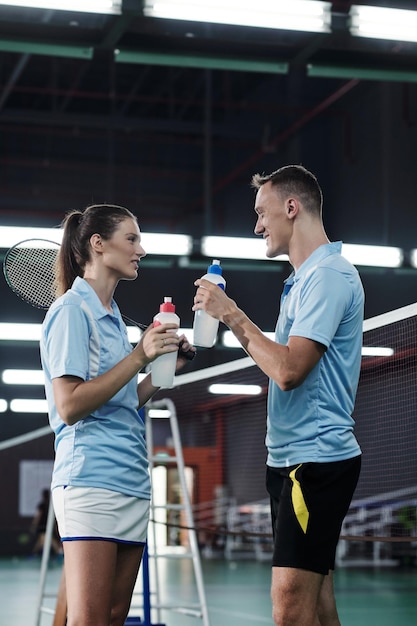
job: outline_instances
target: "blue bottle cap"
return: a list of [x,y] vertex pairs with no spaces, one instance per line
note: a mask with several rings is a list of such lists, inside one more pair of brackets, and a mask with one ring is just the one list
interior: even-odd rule
[[210,273],[221,275],[222,275],[222,269],[220,265],[220,261],[218,260],[216,258],[208,268],[207,272]]

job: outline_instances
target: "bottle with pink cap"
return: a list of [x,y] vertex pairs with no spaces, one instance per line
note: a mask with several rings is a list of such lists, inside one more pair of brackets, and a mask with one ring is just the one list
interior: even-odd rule
[[[177,352],[171,352],[160,356],[151,363],[151,376],[152,384],[157,387],[172,388],[175,374],[177,357]],[[154,326],[166,323],[175,323],[179,328],[180,322],[180,318],[175,312],[175,306],[172,302],[172,297],[164,297],[164,301],[160,306],[160,310],[158,314],[154,316],[153,321]]]

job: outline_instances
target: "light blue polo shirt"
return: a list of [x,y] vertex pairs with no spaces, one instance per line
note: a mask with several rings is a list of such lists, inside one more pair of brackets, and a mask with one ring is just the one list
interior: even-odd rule
[[286,346],[290,336],[304,337],[318,342],[327,347],[324,355],[300,386],[290,391],[283,391],[271,379],[269,385],[266,445],[268,450],[267,464],[273,467],[285,467],[304,462],[330,462],[349,459],[359,455],[361,451],[353,432],[354,422],[352,416],[360,372],[364,302],[363,288],[357,270],[341,254],[342,242],[320,245],[285,282],[275,336],[277,342]]
[[138,413],[137,381],[135,377],[104,405],[72,426],[66,425],[59,416],[53,398],[52,379],[66,375],[76,376],[87,382],[110,369],[131,352],[132,348],[128,340],[126,328],[116,303],[112,301],[113,315],[107,311],[90,285],[81,278],[76,278],[71,289],[58,299],[49,309],[42,326],[41,357],[44,372],[50,424],[55,434],[55,461],[51,488],[68,485],[100,487],[145,499],[150,499],[150,488],[144,424]]

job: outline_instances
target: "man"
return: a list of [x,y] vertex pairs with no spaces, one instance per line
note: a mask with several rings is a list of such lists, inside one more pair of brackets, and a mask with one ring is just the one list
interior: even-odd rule
[[274,542],[271,594],[275,626],[340,626],[333,590],[333,575],[336,548],[343,519],[349,507],[360,472],[361,451],[353,433],[352,415],[360,371],[364,298],[362,285],[356,269],[341,255],[341,242],[329,243],[322,221],[322,192],[315,176],[303,167],[290,164],[266,176],[256,175],[251,179],[256,191],[255,211],[257,215],[255,233],[264,237],[268,259],[287,253],[294,271],[285,282],[274,342],[266,338],[234,301],[215,285],[202,279],[197,280],[193,310],[203,309],[229,327],[247,352],[270,379],[268,398],[267,437],[267,488],[270,495]]

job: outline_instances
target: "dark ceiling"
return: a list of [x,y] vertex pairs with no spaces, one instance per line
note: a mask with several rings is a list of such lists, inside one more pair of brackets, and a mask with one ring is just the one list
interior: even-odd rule
[[[405,73],[417,73],[417,44],[372,40],[349,36],[347,16],[351,2],[333,1],[333,33],[315,34],[154,19],[143,15],[141,0],[125,0],[122,16],[109,16],[61,11],[0,7],[0,83],[1,181],[0,219],[15,223],[18,219],[57,224],[67,209],[105,200],[127,205],[138,213],[143,229],[188,232],[198,237],[202,232],[248,234],[251,215],[227,224],[227,207],[235,187],[246,193],[248,207],[252,199],[247,192],[249,176],[260,167],[281,165],[289,144],[302,141],[310,126],[325,124],[329,117],[346,118],[346,99],[359,88],[358,71],[374,81],[389,74],[395,82]],[[308,66],[331,66],[340,78],[308,77]],[[414,2],[377,2],[378,5],[415,8]],[[294,159],[305,162],[303,150],[293,148]],[[118,62],[128,51],[135,62]],[[349,159],[349,137],[345,137],[344,151]],[[345,119],[344,134],[349,133],[349,119]]]
[[[417,150],[417,44],[356,38],[348,33],[347,18],[351,2],[333,1],[331,34],[313,34],[145,18],[140,0],[124,0],[122,16],[107,16],[61,11],[0,7],[0,224],[56,226],[67,210],[98,202],[113,202],[125,205],[138,215],[142,231],[191,233],[195,242],[195,250],[188,262],[145,258],[137,287],[124,284],[119,287],[119,303],[126,314],[147,323],[169,287],[185,326],[192,323],[193,282],[208,264],[199,254],[199,241],[204,234],[252,236],[254,220],[249,180],[255,171],[270,171],[290,162],[302,163],[317,174],[325,195],[325,223],[330,238],[348,242],[400,246],[407,252],[417,244],[416,170]],[[273,328],[281,282],[289,272],[287,264],[225,262],[229,292],[265,331]],[[416,271],[406,266],[399,271],[361,269],[366,292],[367,317],[416,301]],[[0,321],[40,321],[44,315],[10,296],[3,281],[0,287],[3,303]],[[19,367],[38,358],[20,349],[6,356],[10,366]],[[216,349],[199,364],[212,364],[231,358],[231,353]],[[369,2],[365,4],[416,9],[415,1]]]

